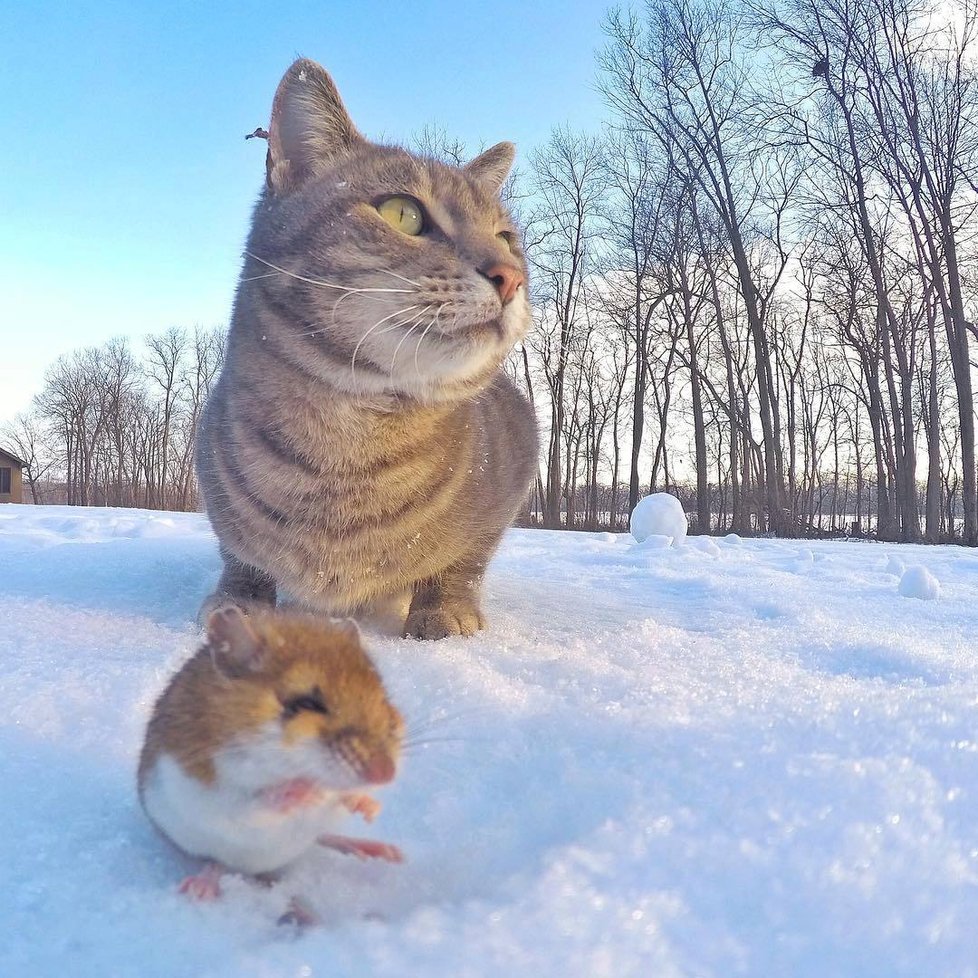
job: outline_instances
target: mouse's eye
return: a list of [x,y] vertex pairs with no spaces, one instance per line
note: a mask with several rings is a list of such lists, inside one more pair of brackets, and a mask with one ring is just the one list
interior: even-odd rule
[[311,712],[325,715],[329,712],[318,690],[312,693],[300,695],[289,698],[283,702],[283,715],[287,718],[293,717],[302,712]]

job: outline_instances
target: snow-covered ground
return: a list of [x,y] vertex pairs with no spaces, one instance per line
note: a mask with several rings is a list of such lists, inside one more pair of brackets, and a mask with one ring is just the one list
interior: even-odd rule
[[[389,638],[370,641],[396,703],[431,742],[408,757],[371,833],[402,846],[409,860],[402,866],[364,864],[324,851],[271,889],[233,879],[217,904],[192,905],[174,891],[188,867],[153,833],[134,797],[134,766],[152,698],[198,639],[191,619],[219,570],[216,548],[203,516],[7,506],[0,509],[0,975],[61,978],[439,976],[811,978],[978,976],[978,553],[960,548],[696,538],[674,548],[621,535],[512,531],[492,567],[487,586],[490,629],[476,638],[425,644]],[[328,925],[297,937],[275,921],[295,891],[319,908]],[[937,598],[923,574],[899,591],[904,570],[920,565],[937,580]]]

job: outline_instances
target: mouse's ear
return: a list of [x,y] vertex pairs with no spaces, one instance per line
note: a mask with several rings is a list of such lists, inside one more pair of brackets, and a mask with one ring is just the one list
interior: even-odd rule
[[208,644],[214,664],[218,671],[229,678],[238,678],[261,669],[264,648],[261,640],[241,609],[236,606],[229,605],[211,612],[206,625]]

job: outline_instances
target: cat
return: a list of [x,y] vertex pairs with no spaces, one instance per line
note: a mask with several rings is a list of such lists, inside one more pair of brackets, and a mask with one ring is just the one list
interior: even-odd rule
[[315,62],[301,58],[287,70],[274,97],[268,140],[265,187],[256,206],[231,321],[226,360],[201,420],[195,460],[204,502],[224,559],[224,572],[201,614],[223,604],[275,603],[279,591],[301,606],[328,614],[397,621],[403,635],[426,639],[472,634],[486,625],[479,594],[486,565],[524,501],[537,466],[538,436],[533,409],[502,369],[504,358],[531,326],[526,264],[517,230],[498,197],[515,157],[513,144],[500,142],[460,168],[366,140],[352,123],[328,74]]

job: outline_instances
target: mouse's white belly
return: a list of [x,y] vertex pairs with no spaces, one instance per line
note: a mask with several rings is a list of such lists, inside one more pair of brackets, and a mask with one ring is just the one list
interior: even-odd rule
[[331,830],[342,816],[337,808],[329,804],[308,805],[283,814],[253,795],[233,788],[206,785],[186,773],[173,757],[162,753],[145,779],[142,794],[143,805],[151,820],[175,844],[187,854],[217,861],[230,869],[252,874],[272,872],[285,867],[311,848],[319,835]]

